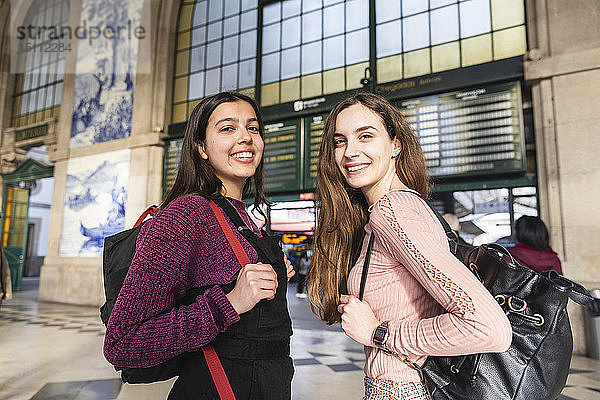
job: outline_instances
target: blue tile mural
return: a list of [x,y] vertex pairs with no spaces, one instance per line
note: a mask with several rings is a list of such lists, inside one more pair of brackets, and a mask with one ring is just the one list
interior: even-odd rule
[[68,163],[63,226],[60,249],[60,256],[67,257],[100,257],[102,253],[103,241],[105,237],[124,230],[125,212],[129,171],[130,149],[117,151],[70,159]]
[[130,137],[134,90],[133,85],[136,73],[139,39],[131,32],[140,25],[144,0],[82,0],[81,25],[89,27],[87,37],[78,41],[78,56],[76,71],[71,136],[71,148],[78,147]]

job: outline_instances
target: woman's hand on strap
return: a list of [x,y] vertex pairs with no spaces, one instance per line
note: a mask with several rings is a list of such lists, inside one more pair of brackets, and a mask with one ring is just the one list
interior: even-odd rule
[[295,273],[294,267],[287,257],[288,256],[284,255],[284,260],[286,268],[287,273],[287,277],[288,281]]
[[357,297],[349,295],[342,295],[338,307],[338,312],[342,313],[341,322],[342,329],[348,336],[357,342],[366,346],[373,346],[372,340],[372,336],[375,329],[381,322],[377,319],[368,303],[364,301],[360,301]]
[[240,270],[234,289],[226,295],[232,306],[239,315],[252,309],[260,300],[265,299],[272,300],[275,296],[276,290],[278,285],[277,276],[275,272],[270,264],[259,263],[255,264],[248,264]]

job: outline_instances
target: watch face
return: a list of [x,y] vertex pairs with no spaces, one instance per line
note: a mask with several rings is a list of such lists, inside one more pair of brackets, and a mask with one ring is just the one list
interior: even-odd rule
[[383,345],[387,335],[387,331],[386,327],[378,326],[375,330],[373,338],[374,343],[377,345]]

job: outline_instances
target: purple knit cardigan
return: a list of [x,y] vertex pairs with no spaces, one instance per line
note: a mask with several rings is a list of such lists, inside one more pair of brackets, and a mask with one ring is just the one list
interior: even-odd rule
[[[232,282],[241,267],[206,199],[200,196],[191,195],[176,199],[155,217],[144,224],[137,239],[135,255],[107,325],[104,347],[104,355],[111,364],[126,367],[149,367],[165,361],[181,353],[202,347],[213,340],[217,334],[239,320],[239,316],[231,305],[220,287],[216,286],[196,298],[196,302],[187,306],[175,307],[176,299],[185,295],[186,291],[191,288]],[[258,255],[226,216],[252,263],[257,262]],[[248,216],[243,202],[229,199],[248,226],[257,229]]]

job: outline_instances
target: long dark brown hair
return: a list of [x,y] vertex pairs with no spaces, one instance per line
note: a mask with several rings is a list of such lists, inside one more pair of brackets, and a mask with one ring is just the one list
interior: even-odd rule
[[[166,196],[161,206],[162,211],[170,202],[182,196],[196,194],[206,197],[214,196],[221,193],[223,189],[222,181],[217,177],[214,168],[209,161],[202,158],[198,151],[198,146],[206,140],[206,130],[210,116],[219,105],[223,103],[243,101],[252,106],[259,124],[260,137],[264,137],[264,128],[261,114],[257,104],[253,99],[243,94],[232,92],[222,92],[204,99],[194,108],[186,125],[176,178],[173,186]],[[260,206],[269,204],[264,193],[264,160],[262,157],[253,177],[246,180],[242,193],[242,197],[248,197],[253,191],[254,199],[254,205],[258,212],[264,215]]]
[[424,156],[418,139],[402,114],[384,98],[374,93],[360,92],[336,104],[325,123],[317,172],[318,218],[315,233],[315,247],[308,275],[309,282],[308,289],[313,311],[323,320],[330,324],[340,322],[340,315],[337,310],[341,294],[347,293],[347,280],[348,274],[358,258],[364,234],[364,226],[368,220],[368,204],[362,192],[349,186],[345,181],[335,161],[334,150],[334,135],[336,128],[336,120],[341,111],[355,104],[360,104],[368,108],[380,117],[391,139],[398,139],[401,144],[400,152],[395,159],[396,173],[403,184],[427,198],[429,193],[429,181]]

